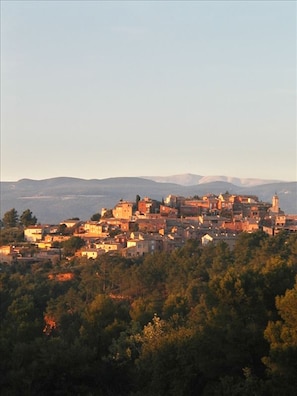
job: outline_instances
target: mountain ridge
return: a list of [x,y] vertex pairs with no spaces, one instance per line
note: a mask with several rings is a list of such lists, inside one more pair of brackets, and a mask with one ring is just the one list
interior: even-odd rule
[[148,179],[159,182],[173,182],[182,185],[188,186],[198,184],[202,184],[211,182],[220,181],[228,182],[237,186],[243,187],[244,186],[250,186],[250,187],[258,185],[283,182],[283,180],[273,179],[248,178],[242,178],[230,176],[217,175],[213,175],[205,176],[188,173],[182,174],[167,176],[143,176],[143,178]]
[[27,179],[22,179],[16,182],[1,182],[1,219],[4,213],[12,208],[16,209],[20,215],[25,209],[30,209],[41,223],[55,224],[67,218],[78,217],[82,220],[88,220],[95,213],[100,213],[102,208],[113,208],[120,199],[135,201],[136,195],[143,197],[147,196],[153,199],[161,200],[170,194],[179,195],[186,197],[211,193],[218,194],[228,191],[233,194],[246,194],[257,195],[260,201],[270,202],[276,191],[279,196],[281,209],[288,214],[297,214],[297,182],[275,182],[249,186],[238,186],[226,181],[214,181],[189,185],[183,185],[176,183],[160,182],[140,177],[117,177],[101,179],[86,179],[67,177],[52,178],[39,180]]

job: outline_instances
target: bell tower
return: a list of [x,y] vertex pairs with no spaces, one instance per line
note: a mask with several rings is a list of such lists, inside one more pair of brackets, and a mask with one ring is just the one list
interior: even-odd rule
[[279,213],[279,198],[276,192],[272,198],[272,203],[271,212],[275,213]]

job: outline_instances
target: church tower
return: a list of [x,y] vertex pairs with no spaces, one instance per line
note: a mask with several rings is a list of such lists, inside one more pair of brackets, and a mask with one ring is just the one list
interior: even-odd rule
[[272,198],[272,206],[270,210],[271,210],[271,212],[275,213],[279,213],[280,209],[279,208],[279,199],[277,194],[275,192],[275,194]]

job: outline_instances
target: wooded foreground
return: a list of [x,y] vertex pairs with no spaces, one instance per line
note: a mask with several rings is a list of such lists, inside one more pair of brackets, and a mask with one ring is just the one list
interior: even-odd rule
[[39,264],[25,263],[1,264],[1,285],[0,379],[1,395],[63,395],[134,396],[138,395],[207,396],[296,395],[297,384],[297,234],[280,233],[273,238],[260,231],[252,234],[242,233],[232,251],[224,243],[202,247],[197,241],[191,240],[183,247],[170,254],[160,253],[131,260],[118,256],[104,255],[95,260],[79,258],[61,261],[55,266],[50,262]]

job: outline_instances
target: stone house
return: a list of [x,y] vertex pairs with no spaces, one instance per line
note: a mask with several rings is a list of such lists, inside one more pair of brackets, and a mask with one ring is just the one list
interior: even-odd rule
[[130,220],[132,219],[133,211],[133,202],[127,201],[121,201],[113,208],[112,212],[115,219],[125,219]]
[[17,257],[18,253],[14,248],[14,247],[10,245],[0,246],[0,262],[3,263],[12,263],[13,260]]
[[141,256],[147,253],[161,252],[163,246],[162,242],[162,238],[159,234],[155,235],[150,234],[150,235],[137,232],[132,232],[129,239],[127,241],[127,247],[123,251],[123,255],[130,257]]
[[145,197],[145,198],[139,201],[138,204],[138,211],[143,214],[156,213],[156,212],[158,209],[158,205],[157,201],[147,197]]
[[177,217],[178,215],[178,209],[170,206],[164,205],[160,205],[160,214],[165,217]]
[[112,252],[118,252],[123,249],[123,244],[115,241],[111,239],[107,241],[95,242],[94,245],[96,249],[100,249],[104,251],[105,253]]

